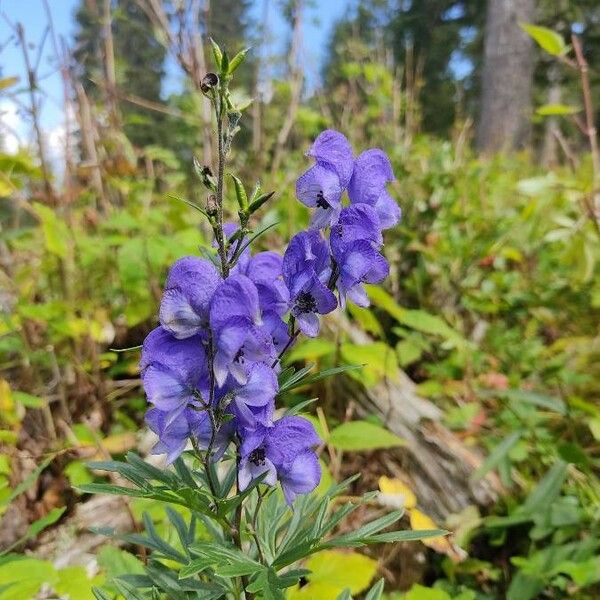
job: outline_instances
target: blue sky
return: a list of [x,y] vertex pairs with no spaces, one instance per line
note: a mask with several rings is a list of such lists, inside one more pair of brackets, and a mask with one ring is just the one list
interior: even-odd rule
[[[0,0],[0,74],[4,77],[16,75],[24,81],[25,72],[21,51],[13,42],[4,45],[11,35],[11,29],[4,17],[14,23],[21,22],[25,29],[27,41],[36,47],[46,27],[47,21],[43,0]],[[317,84],[325,49],[333,23],[347,11],[351,0],[326,0],[306,9],[303,31],[303,62],[306,66],[307,81],[312,88]],[[44,129],[50,131],[60,128],[63,117],[62,84],[54,63],[52,46],[48,38],[40,63],[39,75],[44,78],[41,84],[45,94],[41,118]],[[56,33],[70,43],[74,32],[73,13],[81,0],[49,0]],[[269,0],[269,28],[273,37],[272,50],[276,51],[283,48],[289,32],[283,20],[276,0]],[[25,123],[20,119],[15,106],[5,99],[0,104],[0,118],[23,136],[27,135]],[[181,81],[178,69],[170,60],[167,65],[167,77],[164,91],[168,93],[177,89]],[[255,0],[253,15],[258,18],[262,13],[264,0]],[[35,57],[38,49],[33,47],[31,54]],[[218,0],[213,0],[213,5],[218,7]]]

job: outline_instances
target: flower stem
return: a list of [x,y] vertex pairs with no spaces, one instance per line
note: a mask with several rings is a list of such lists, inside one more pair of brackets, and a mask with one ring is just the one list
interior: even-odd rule
[[207,411],[211,424],[211,435],[204,459],[204,466],[210,490],[212,495],[216,502],[217,497],[216,486],[213,480],[211,466],[210,464],[212,451],[214,446],[218,425],[215,418],[214,409],[215,386],[214,365],[214,350],[212,336],[211,334],[208,345],[209,386],[209,401]]
[[222,87],[225,84],[221,83],[214,105],[217,124],[218,150],[217,184],[216,197],[216,213],[217,221],[215,229],[215,235],[218,246],[218,251],[221,263],[222,276],[225,278],[229,275],[229,267],[225,245],[225,241],[223,227],[223,205],[224,183],[224,174],[226,158],[226,151],[224,146],[223,133],[223,99],[224,91]]

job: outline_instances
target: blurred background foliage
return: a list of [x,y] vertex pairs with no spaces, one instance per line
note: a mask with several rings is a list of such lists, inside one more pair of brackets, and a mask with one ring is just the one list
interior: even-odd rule
[[[371,290],[372,308],[348,307],[344,328],[333,322],[329,339],[298,343],[289,363],[366,364],[364,369],[285,398],[290,402],[321,396],[320,409],[310,412],[325,441],[323,460],[327,481],[362,469],[361,491],[378,489],[380,506],[404,503],[407,527],[427,529],[432,520],[453,532],[453,537],[394,549],[391,554],[314,556],[307,585],[289,593],[292,598],[335,598],[347,588],[358,597],[378,573],[386,578],[386,598],[406,600],[572,598],[597,598],[600,593],[600,393],[599,164],[589,124],[600,117],[600,9],[595,1],[485,0],[353,1],[331,31],[319,84],[310,90],[306,83],[302,33],[309,0],[271,2],[289,28],[289,41],[282,55],[269,53],[267,25],[251,1],[81,0],[74,15],[75,36],[63,40],[51,25],[41,40],[27,40],[26,28],[8,18],[7,44],[19,45],[28,71],[20,81],[14,65],[1,63],[0,96],[19,104],[35,132],[30,143],[0,151],[0,500],[0,600],[46,597],[89,598],[91,584],[102,584],[116,597],[110,578],[142,567],[135,545],[99,547],[85,531],[85,505],[94,501],[77,493],[77,485],[102,478],[84,465],[88,460],[151,445],[140,429],[145,403],[138,379],[138,353],[110,350],[137,346],[155,325],[162,284],[170,263],[211,243],[200,215],[177,199],[205,203],[192,163],[212,164],[211,121],[198,84],[210,65],[209,36],[232,52],[254,46],[237,82],[236,102],[247,106],[230,167],[251,187],[256,180],[277,194],[253,227],[278,222],[258,244],[275,250],[308,221],[307,211],[294,198],[295,178],[307,165],[303,153],[322,128],[344,131],[356,148],[381,147],[390,155],[397,179],[390,189],[403,211],[402,224],[387,234],[385,252],[392,265],[388,291]],[[444,489],[416,489],[392,424],[360,407],[359,393],[390,382],[403,386],[405,372],[416,385],[413,392],[441,411],[436,421],[462,448],[480,450],[485,458],[468,466],[472,481],[494,478],[495,502],[469,503],[453,513],[435,506]],[[45,97],[35,58],[42,44],[51,45],[53,64],[63,74],[66,129],[59,161],[49,158],[40,113]],[[135,531],[145,510],[164,532],[173,528],[160,505],[139,500],[116,509]],[[514,61],[511,51],[488,43],[499,30],[525,48],[531,60]],[[166,97],[162,92],[168,59],[186,77],[183,89]],[[529,40],[517,22],[535,23],[546,28]],[[577,38],[589,65],[587,89],[576,51]],[[77,557],[60,561],[63,549],[84,539]],[[515,81],[491,81],[508,66]],[[509,104],[494,109],[489,91]],[[357,341],[347,327],[368,334]]]

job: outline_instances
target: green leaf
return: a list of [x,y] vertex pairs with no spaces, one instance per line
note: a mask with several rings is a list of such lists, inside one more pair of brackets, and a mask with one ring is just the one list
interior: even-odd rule
[[524,31],[546,52],[554,56],[559,56],[565,53],[568,49],[561,35],[548,28],[526,23],[519,23],[520,27]]
[[452,600],[450,595],[442,589],[437,589],[423,586],[419,584],[414,584],[405,596],[405,600]]
[[228,70],[228,75],[232,75],[242,63],[245,59],[248,52],[251,48],[246,48],[236,54],[230,62]]
[[537,108],[536,113],[541,116],[555,116],[570,115],[578,113],[581,109],[577,107],[570,106],[562,104],[547,104]]
[[94,583],[101,583],[102,577],[89,578],[84,566],[69,566],[58,570],[58,580],[54,586],[54,591],[62,598],[66,597],[70,600],[88,600],[90,597],[90,586]]
[[371,422],[358,420],[344,423],[331,431],[328,443],[338,450],[357,451],[362,451],[398,447],[404,445],[405,441],[388,430]]
[[179,573],[179,578],[182,579],[195,574],[211,566],[218,575],[225,577],[235,577],[253,574],[258,572],[263,568],[261,564],[247,556],[236,548],[232,547],[226,547],[214,542],[202,542],[189,545],[189,550],[194,554],[200,556],[181,569]]
[[27,530],[26,538],[32,538],[38,535],[43,530],[57,522],[61,518],[67,507],[60,507],[58,508],[54,508],[46,515],[30,524]]
[[92,483],[74,487],[81,493],[100,494],[120,495],[135,497],[149,497],[146,492],[138,489],[130,488],[104,483]]
[[187,564],[182,567],[179,571],[179,576],[181,579],[193,576],[201,572],[210,567],[213,563],[213,561],[205,557],[204,557],[194,559]]
[[314,360],[334,353],[336,348],[335,342],[322,338],[310,338],[300,342],[286,355],[285,360],[287,364],[288,364],[300,361],[306,361],[307,359]]
[[134,555],[112,545],[104,545],[97,554],[98,563],[105,573],[108,583],[107,587],[113,587],[111,582],[114,578],[126,575],[143,575],[145,571],[144,566]]
[[7,498],[0,499],[0,506],[6,506],[22,493],[26,491],[37,479],[43,470],[51,463],[55,456],[54,454],[44,460],[38,467],[27,476],[26,479],[17,486]]
[[365,600],[381,600],[384,589],[385,580],[382,578],[373,586],[365,596]]
[[422,529],[417,530],[407,530],[392,532],[388,532],[374,535],[369,539],[369,543],[388,543],[412,541],[416,541],[448,535],[448,531],[439,529],[428,530]]
[[275,192],[274,191],[266,193],[260,195],[250,203],[250,205],[247,212],[251,215],[259,209],[268,201],[274,196]]
[[509,389],[505,390],[493,390],[485,393],[501,397],[511,401],[521,402],[534,405],[538,407],[543,408],[565,415],[567,411],[566,406],[562,399],[557,397],[526,390],[514,389]]
[[523,433],[521,430],[511,432],[501,443],[497,445],[483,463],[471,476],[472,480],[477,480],[481,478],[490,471],[499,465],[500,462],[507,456],[509,452],[517,443],[520,439]]
[[114,582],[116,587],[121,594],[128,600],[147,600],[144,594],[138,591],[135,586],[127,582],[117,578]]
[[590,467],[590,460],[584,449],[578,444],[570,442],[566,442],[558,446],[558,454],[566,462],[574,464],[580,468],[585,469]]
[[226,50],[222,50],[221,65],[221,76],[223,77],[227,75],[229,70],[229,58],[227,53]]
[[[404,513],[402,510],[396,510],[363,525],[357,529],[348,533],[337,536],[321,544],[321,548],[331,548],[361,546],[366,544],[373,543],[376,534],[395,523],[401,518]],[[391,532],[397,534],[418,533],[422,535],[423,531],[414,532],[413,530],[406,532]],[[437,536],[443,535],[438,532]]]
[[12,393],[12,398],[27,408],[41,408],[47,405],[47,401],[44,399],[24,392],[13,390]]
[[113,600],[113,595],[107,593],[103,590],[100,588],[96,587],[92,587],[92,593],[93,593],[96,600]]
[[222,62],[223,54],[221,49],[217,43],[210,37],[210,42],[211,44],[214,62],[217,70],[221,71],[222,67]]
[[192,202],[188,200],[172,194],[167,194],[167,197],[171,199],[176,200],[185,204],[189,206],[199,212],[207,218],[209,218],[208,214],[203,208]]
[[1,600],[28,600],[36,597],[38,591],[43,583],[52,586],[58,581],[58,574],[56,570],[50,562],[32,558],[26,558],[18,557],[0,565],[0,587],[9,584],[4,590],[0,596]]
[[595,556],[581,562],[565,561],[559,564],[553,571],[565,573],[570,576],[577,585],[581,587],[591,585],[600,582],[600,556]]
[[72,461],[65,467],[64,472],[68,479],[71,486],[83,485],[92,483],[94,479],[87,466],[82,461]]
[[60,220],[56,214],[52,209],[37,202],[33,202],[32,207],[39,219],[41,224],[45,242],[45,247],[47,251],[61,258],[66,258],[68,251],[68,241],[70,237],[69,231],[64,221]]
[[368,387],[376,384],[385,379],[393,381],[397,381],[399,376],[398,372],[397,357],[395,351],[383,342],[376,342],[368,344],[357,344],[345,343],[340,346],[340,353],[343,361],[352,365],[363,365],[363,369],[358,373],[350,373],[350,376],[357,380],[364,385]]
[[248,199],[246,191],[242,182],[238,177],[231,173],[229,174],[233,181],[238,205],[241,211],[245,211],[248,207]]
[[335,367],[321,371],[312,375],[308,375],[290,383],[286,381],[285,388],[285,392],[301,386],[311,385],[317,382],[342,373],[363,369],[363,365],[340,365],[342,366]]
[[567,474],[568,464],[562,460],[557,460],[555,464],[551,467],[537,485],[528,496],[525,502],[518,510],[524,514],[533,514],[538,511],[547,508],[558,496]]
[[466,345],[468,342],[457,332],[453,329],[441,318],[422,310],[407,309],[398,305],[391,295],[379,286],[369,285],[366,288],[372,303],[386,311],[400,323],[417,331],[428,334],[440,336],[457,345]]

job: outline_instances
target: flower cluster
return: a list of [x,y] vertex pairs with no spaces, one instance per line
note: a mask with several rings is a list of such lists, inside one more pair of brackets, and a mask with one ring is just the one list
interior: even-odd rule
[[[369,303],[362,284],[380,282],[388,273],[388,264],[380,252],[383,241],[382,230],[397,222],[401,213],[385,187],[393,178],[390,162],[381,150],[368,150],[355,159],[344,135],[328,129],[317,138],[309,153],[317,161],[297,182],[297,199],[316,209],[309,229],[294,235],[283,256],[271,251],[251,255],[249,248],[239,253],[239,236],[234,225],[223,226],[230,269],[226,277],[208,260],[192,256],[179,259],[169,271],[160,308],[160,324],[144,341],[140,366],[143,384],[150,404],[145,420],[159,438],[153,452],[166,454],[168,462],[175,461],[191,440],[197,450],[206,450],[211,460],[218,460],[233,441],[238,451],[238,480],[241,491],[260,475],[268,485],[281,484],[286,499],[290,504],[297,494],[309,493],[320,481],[320,468],[315,449],[320,441],[310,421],[298,416],[274,417],[281,355],[292,345],[299,332],[315,337],[319,330],[319,315],[328,314],[348,299],[364,307]],[[343,190],[348,190],[349,206],[342,207]]]

